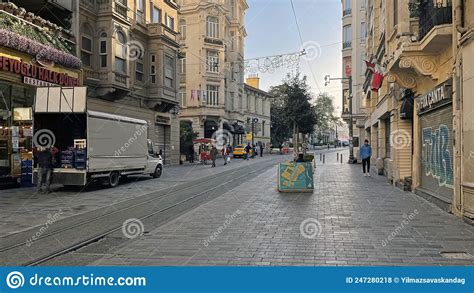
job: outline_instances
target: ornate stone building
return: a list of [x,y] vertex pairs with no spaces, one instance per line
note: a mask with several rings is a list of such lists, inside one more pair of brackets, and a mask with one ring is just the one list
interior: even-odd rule
[[232,133],[234,144],[242,141],[245,136],[245,121],[244,63],[244,43],[246,35],[244,24],[244,18],[245,12],[248,7],[245,0],[221,0],[211,1],[189,0],[179,0],[181,17],[179,23],[181,34],[180,44],[185,58],[181,60],[179,71],[181,75],[180,92],[182,108],[180,118],[182,122],[191,122],[194,131],[198,132],[200,137],[211,138],[217,129],[222,128]]
[[473,117],[474,105],[468,95],[472,90],[472,70],[474,55],[472,43],[472,35],[474,5],[468,1],[403,0],[390,2],[378,0],[369,0],[367,12],[369,21],[366,57],[382,67],[386,78],[378,91],[370,90],[374,72],[367,69],[365,89],[369,115],[365,123],[366,135],[371,138],[374,154],[375,169],[394,183],[412,191],[436,204],[447,211],[458,215],[471,222],[474,217],[474,164]]
[[[342,16],[343,33],[342,54],[343,61],[342,76],[346,78],[352,75],[352,107],[353,131],[354,155],[360,162],[359,149],[360,142],[365,139],[364,124],[366,117],[366,111],[364,101],[363,85],[365,80],[365,64],[363,61],[365,54],[367,26],[366,15],[366,2],[363,0],[342,0],[342,7],[343,11]],[[342,118],[347,124],[350,120],[349,107],[349,86],[348,82],[343,82],[343,101]]]
[[176,115],[179,111],[178,91],[179,87],[178,65],[179,61],[178,26],[178,4],[172,0],[102,0],[98,1],[88,0],[80,0],[76,8],[79,16],[75,20],[77,43],[76,51],[83,63],[84,83],[88,88],[88,108],[90,109],[149,120],[149,136],[162,151],[165,163],[179,163],[179,120]]

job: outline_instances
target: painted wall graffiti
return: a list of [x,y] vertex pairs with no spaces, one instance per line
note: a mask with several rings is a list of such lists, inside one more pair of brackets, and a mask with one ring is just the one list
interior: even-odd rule
[[450,130],[446,125],[442,124],[438,128],[433,131],[432,127],[424,128],[422,131],[423,146],[422,144],[422,157],[425,174],[427,176],[431,176],[437,179],[440,186],[453,187],[453,170],[451,153],[449,148]]

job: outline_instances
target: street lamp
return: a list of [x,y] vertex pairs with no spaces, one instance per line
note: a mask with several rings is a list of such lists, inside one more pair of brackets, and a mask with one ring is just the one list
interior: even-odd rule
[[352,76],[340,78],[331,78],[330,75],[326,75],[324,79],[325,81],[325,86],[329,85],[331,80],[335,80],[348,81],[349,87],[349,94],[348,98],[349,102],[349,135],[350,139],[349,144],[350,148],[349,163],[355,163],[354,153],[353,140],[353,124],[352,103]]

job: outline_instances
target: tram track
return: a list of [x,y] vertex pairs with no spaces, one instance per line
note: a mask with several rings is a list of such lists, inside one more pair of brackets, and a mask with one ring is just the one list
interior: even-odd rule
[[[221,173],[155,192],[133,199],[116,204],[110,207],[102,208],[103,213],[93,211],[85,214],[93,214],[88,218],[74,222],[73,216],[58,222],[54,230],[49,231],[40,237],[28,246],[25,239],[34,233],[34,228],[12,236],[16,241],[0,248],[0,258],[3,265],[23,265],[32,266],[42,264],[59,256],[81,248],[121,230],[123,221],[133,217],[143,221],[175,210],[185,212],[190,210],[209,200],[217,197],[226,192],[229,188],[234,188],[238,186],[248,178],[265,170],[275,165],[278,161],[272,160],[262,162],[225,171]],[[106,211],[111,208],[115,210]]]

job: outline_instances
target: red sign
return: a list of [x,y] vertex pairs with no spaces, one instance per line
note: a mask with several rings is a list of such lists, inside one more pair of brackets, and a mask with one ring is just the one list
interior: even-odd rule
[[0,70],[7,71],[27,77],[38,80],[55,84],[62,86],[71,87],[79,85],[79,79],[74,77],[69,76],[67,73],[61,73],[44,68],[33,64],[29,64],[21,60],[18,60],[3,56],[0,56]]
[[351,68],[351,64],[349,63],[348,62],[345,66],[345,72],[347,77],[351,76],[351,72],[352,72]]

